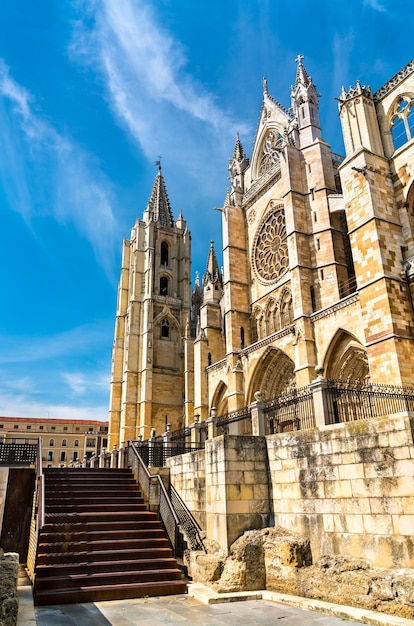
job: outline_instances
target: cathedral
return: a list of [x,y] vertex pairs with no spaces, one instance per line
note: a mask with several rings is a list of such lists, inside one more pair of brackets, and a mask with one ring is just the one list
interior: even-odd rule
[[[174,219],[160,165],[143,218],[136,220],[129,240],[124,240],[113,349],[110,409],[110,446],[184,428],[247,407],[259,398],[269,400],[310,385],[317,377],[356,384],[375,383],[404,387],[414,383],[414,60],[376,92],[358,82],[337,97],[346,156],[334,154],[322,132],[319,115],[319,93],[299,54],[289,109],[270,94],[266,79],[263,83],[263,101],[251,155],[247,154],[238,135],[229,164],[230,185],[222,209],[223,268],[219,268],[213,243],[206,242],[206,271],[191,285],[191,234],[183,214]],[[239,423],[237,432],[250,434],[246,424]]]

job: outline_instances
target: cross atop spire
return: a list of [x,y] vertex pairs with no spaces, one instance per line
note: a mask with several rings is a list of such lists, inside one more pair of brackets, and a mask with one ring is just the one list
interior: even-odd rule
[[158,172],[154,182],[153,188],[148,202],[147,209],[152,212],[153,220],[164,226],[173,226],[173,217],[164,179],[161,169],[161,156],[155,163],[158,167]]
[[217,283],[221,278],[220,272],[214,248],[214,241],[210,240],[210,248],[207,262],[206,271],[203,277],[203,282],[204,286],[207,282]]
[[304,55],[298,54],[295,60],[298,63],[296,75],[296,85],[301,84],[305,85],[306,86],[310,84],[312,82],[310,77],[309,77],[303,64],[302,61],[304,59]]
[[246,154],[245,153],[242,145],[240,139],[239,133],[237,132],[236,140],[235,145],[233,156],[233,160],[241,161],[246,158]]

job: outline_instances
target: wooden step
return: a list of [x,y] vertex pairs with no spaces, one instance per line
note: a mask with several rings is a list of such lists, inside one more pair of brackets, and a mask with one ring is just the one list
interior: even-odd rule
[[181,571],[177,568],[160,569],[154,569],[127,571],[112,571],[88,573],[86,577],[84,573],[56,576],[50,576],[39,581],[37,585],[37,592],[45,590],[70,589],[84,588],[93,586],[112,585],[116,584],[123,585],[134,583],[153,582],[177,580],[181,580]]
[[147,510],[142,494],[130,470],[104,469],[48,468],[45,472],[45,524],[39,532],[39,538],[34,589],[35,604],[39,605],[83,602],[186,593],[186,587],[164,530],[156,514]]
[[152,597],[160,595],[169,595],[182,594],[187,592],[187,588],[185,582],[178,580],[163,582],[134,583],[126,585],[112,585],[94,586],[83,589],[64,589],[53,591],[40,591],[35,593],[35,605],[61,604],[93,602],[101,601],[145,597]]
[[169,548],[169,541],[164,537],[148,537],[150,538],[118,539],[107,540],[107,539],[91,541],[87,540],[83,541],[51,543],[45,543],[42,537],[39,543],[38,551],[40,555],[57,552],[59,549],[61,553],[72,553],[81,552],[87,549],[90,552],[106,550],[117,550],[157,548]]
[[73,530],[65,532],[41,532],[41,538],[42,544],[77,542],[95,541],[104,540],[110,541],[118,539],[140,539],[160,537],[165,537],[165,532],[161,525],[157,528],[144,528],[140,529],[132,528],[100,531],[102,530]]
[[[108,561],[91,561],[91,562],[55,564],[46,564],[37,566],[37,572],[38,580],[50,577],[81,574],[88,576],[94,573],[104,573],[108,571]],[[111,562],[111,569],[118,572],[127,571],[140,571],[157,569],[158,570],[163,569],[176,568],[176,560],[172,557],[168,558],[156,558],[128,560],[115,560]]]

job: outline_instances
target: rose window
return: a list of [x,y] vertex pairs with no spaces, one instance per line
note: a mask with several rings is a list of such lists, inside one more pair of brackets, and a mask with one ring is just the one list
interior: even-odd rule
[[266,215],[265,219],[259,227],[255,240],[253,250],[253,265],[256,273],[261,280],[267,283],[274,282],[280,278],[288,269],[288,253],[286,237],[286,229],[284,212],[283,207],[279,205],[272,213]]

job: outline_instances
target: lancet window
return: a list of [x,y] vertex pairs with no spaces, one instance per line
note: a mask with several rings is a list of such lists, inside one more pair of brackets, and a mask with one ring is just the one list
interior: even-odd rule
[[403,95],[397,102],[394,108],[394,112],[391,118],[391,128],[394,147],[396,150],[414,137],[414,97],[407,95]]

